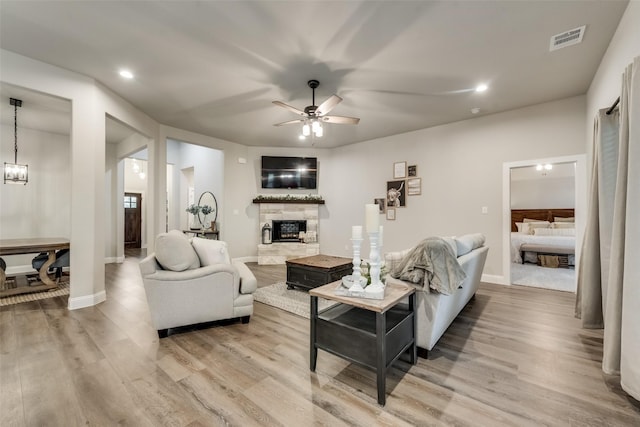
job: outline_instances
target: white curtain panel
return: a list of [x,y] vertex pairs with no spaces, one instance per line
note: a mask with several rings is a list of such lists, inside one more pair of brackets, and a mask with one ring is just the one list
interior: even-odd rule
[[[609,287],[605,316],[605,349],[616,344],[615,330],[607,334],[607,325],[610,320],[615,323],[617,317],[620,322],[620,375],[622,388],[636,399],[640,401],[640,57],[636,57],[633,63],[626,68],[623,78],[620,106],[620,142],[618,164],[619,163],[614,212],[614,224],[612,250],[612,264],[609,274],[609,283],[621,284],[621,293],[616,293],[617,297],[612,299],[613,285]],[[611,350],[612,359],[608,360],[606,351],[603,360],[603,371],[615,371],[615,352]],[[618,317],[615,313],[621,305],[621,313]]]
[[608,374],[619,374],[622,388],[636,399],[640,400],[640,177],[640,56],[624,71],[619,111],[608,116],[602,109],[596,118],[594,137],[593,168],[586,227],[579,273],[576,306],[576,316],[581,318],[584,328],[604,328],[603,361],[603,371]]
[[601,109],[595,119],[594,132],[592,176],[587,213],[587,222],[584,238],[580,266],[578,274],[578,282],[576,302],[576,316],[582,319],[582,327],[587,328],[603,328],[611,250],[611,240],[613,225],[613,209],[616,186],[619,139],[619,110],[606,114],[607,109]]

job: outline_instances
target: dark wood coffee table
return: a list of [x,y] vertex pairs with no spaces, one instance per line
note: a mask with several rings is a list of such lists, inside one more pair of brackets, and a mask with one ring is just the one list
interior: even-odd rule
[[295,287],[303,288],[307,290],[339,280],[344,276],[352,273],[352,260],[349,258],[324,255],[318,255],[293,259],[286,261],[287,269],[287,288],[292,289]]

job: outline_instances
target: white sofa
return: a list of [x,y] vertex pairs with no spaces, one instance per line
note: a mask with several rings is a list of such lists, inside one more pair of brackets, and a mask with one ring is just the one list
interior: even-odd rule
[[253,311],[253,293],[257,288],[257,282],[251,271],[242,262],[231,262],[227,248],[226,242],[199,238],[188,238],[179,230],[173,230],[168,233],[161,233],[156,239],[156,252],[148,256],[140,262],[139,267],[142,276],[153,325],[161,338],[166,337],[170,328],[226,319],[241,318],[243,323],[248,323]]
[[[395,282],[404,283],[416,287],[417,297],[416,306],[417,318],[417,344],[420,350],[419,354],[423,357],[427,357],[427,352],[432,349],[443,334],[460,312],[475,295],[478,288],[489,248],[484,245],[484,237],[480,233],[453,238],[456,244],[457,260],[466,274],[466,278],[460,287],[451,295],[446,295],[431,291],[426,291],[422,287],[396,279],[388,275],[386,279],[389,283]],[[411,250],[408,249],[404,251],[385,254],[385,263],[389,265]]]

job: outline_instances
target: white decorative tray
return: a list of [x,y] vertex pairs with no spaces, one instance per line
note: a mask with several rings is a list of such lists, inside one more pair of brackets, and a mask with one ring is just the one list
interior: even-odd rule
[[342,296],[375,299],[381,300],[384,299],[384,287],[382,288],[375,289],[371,286],[366,287],[367,279],[363,277],[360,278],[360,289],[357,290],[351,289],[355,283],[354,278],[350,275],[343,277],[341,282],[334,291],[336,295]]

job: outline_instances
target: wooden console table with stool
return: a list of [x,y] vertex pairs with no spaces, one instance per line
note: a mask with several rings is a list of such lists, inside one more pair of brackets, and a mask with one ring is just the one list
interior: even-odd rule
[[[3,297],[26,293],[45,291],[58,288],[58,283],[50,278],[48,272],[49,266],[56,261],[56,250],[66,249],[70,249],[70,243],[68,239],[60,238],[26,238],[22,239],[4,239],[0,240],[0,255],[13,255],[35,253],[48,252],[48,260],[41,266],[39,274],[39,281],[33,285],[29,285],[23,276],[16,276],[16,287],[7,288],[6,283],[6,273],[3,268],[0,268],[0,297]],[[18,280],[22,278],[25,280]]]

